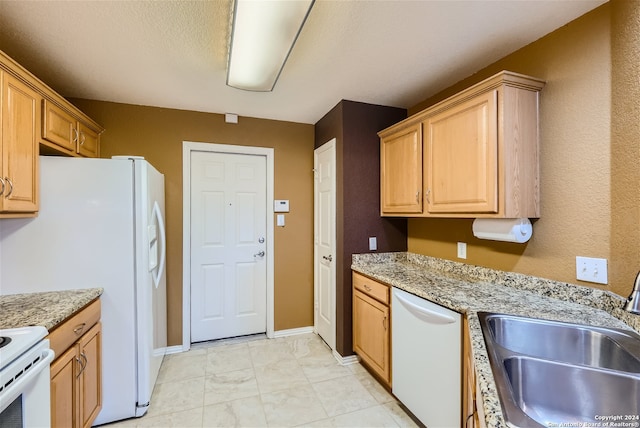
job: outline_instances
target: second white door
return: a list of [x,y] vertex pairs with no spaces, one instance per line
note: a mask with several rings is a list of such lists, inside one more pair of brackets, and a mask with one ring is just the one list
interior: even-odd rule
[[207,152],[191,152],[191,341],[195,342],[266,332],[266,286],[267,282],[266,259],[266,156]]
[[315,330],[331,348],[335,350],[336,322],[336,290],[336,199],[336,140],[333,139],[314,151],[314,324]]

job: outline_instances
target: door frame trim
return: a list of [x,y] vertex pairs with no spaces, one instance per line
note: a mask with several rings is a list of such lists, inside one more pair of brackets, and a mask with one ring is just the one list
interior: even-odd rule
[[274,191],[274,149],[270,148],[187,141],[183,141],[183,306],[183,312],[182,316],[183,324],[183,338],[182,351],[188,351],[191,346],[191,291],[190,267],[191,251],[190,225],[191,211],[190,203],[191,183],[191,153],[195,151],[265,156],[266,162],[267,187],[266,192],[266,237],[267,241],[266,256],[267,291],[266,312],[267,317],[266,324],[266,334],[268,338],[274,338]]

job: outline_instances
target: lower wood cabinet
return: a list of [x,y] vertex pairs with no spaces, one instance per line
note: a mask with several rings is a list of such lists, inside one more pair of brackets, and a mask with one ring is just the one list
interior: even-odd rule
[[468,321],[466,317],[463,318],[463,368],[462,409],[462,419],[464,428],[480,428],[486,425],[481,422],[480,413],[478,408],[476,399],[477,395],[475,368],[472,351],[472,347],[469,329]]
[[353,277],[353,350],[361,358],[361,362],[371,370],[382,382],[391,388],[391,364],[390,319],[390,295],[389,286],[372,280],[364,276],[354,272]]
[[[102,365],[101,352],[101,344],[100,302],[96,301],[52,331],[49,337],[52,349],[56,352],[56,358],[51,365],[51,427],[78,428],[85,428],[90,427],[101,409],[102,403],[101,369]],[[75,340],[69,345],[69,340]],[[61,348],[65,350],[59,352]]]

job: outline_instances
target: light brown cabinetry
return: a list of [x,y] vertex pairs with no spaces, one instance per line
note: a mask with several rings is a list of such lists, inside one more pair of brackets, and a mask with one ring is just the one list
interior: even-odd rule
[[382,212],[405,213],[422,213],[422,181],[423,177],[422,162],[422,138],[421,127],[419,124],[391,134],[381,139],[381,206]]
[[541,80],[509,72],[502,72],[378,133],[382,142],[393,136],[411,131],[421,136],[422,151],[400,165],[386,161],[387,152],[381,150],[381,173],[384,178],[381,184],[381,198],[406,181],[406,170],[412,171],[418,162],[422,161],[422,209],[413,213],[382,203],[382,215],[439,217],[539,218],[538,112],[539,92],[545,84]]
[[40,124],[40,102],[41,98],[37,92],[10,74],[0,70],[0,82],[2,82],[0,120],[1,125],[0,138],[1,163],[0,170],[0,217],[24,216],[33,215],[38,209],[38,136]]
[[55,351],[57,357],[51,365],[51,427],[80,428],[90,427],[101,409],[102,403],[101,369],[102,365],[100,309],[100,302],[97,300],[52,331],[49,336],[51,348]]
[[428,213],[494,213],[498,212],[497,181],[497,91],[495,90],[477,96],[454,107],[428,117],[423,123],[425,134],[426,168],[424,173],[426,188],[425,195]]
[[63,151],[71,155],[78,155],[88,157],[98,157],[99,153],[99,130],[93,129],[73,116],[69,111],[55,104],[48,100],[43,100],[43,115],[42,132],[43,144]]
[[73,156],[98,157],[102,128],[83,113],[1,51],[0,52],[0,218],[13,217],[33,217],[39,209],[39,154],[49,154]]
[[476,385],[475,367],[473,358],[471,341],[467,317],[463,317],[463,365],[462,414],[463,427],[468,428],[481,428],[485,426],[480,417],[481,413],[477,407],[477,403],[476,399],[478,391]]
[[391,364],[390,305],[390,293],[389,286],[370,279],[355,272],[353,276],[353,350],[360,357],[362,362],[383,382],[391,388]]

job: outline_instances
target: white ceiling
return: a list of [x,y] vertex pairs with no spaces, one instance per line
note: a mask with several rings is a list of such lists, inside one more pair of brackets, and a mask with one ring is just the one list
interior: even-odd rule
[[407,108],[569,22],[607,0],[491,0],[359,1],[317,0],[272,93],[248,92],[225,86],[231,0],[191,1],[0,1],[0,48],[64,96],[217,113],[229,112],[247,116],[314,124],[342,99]]

